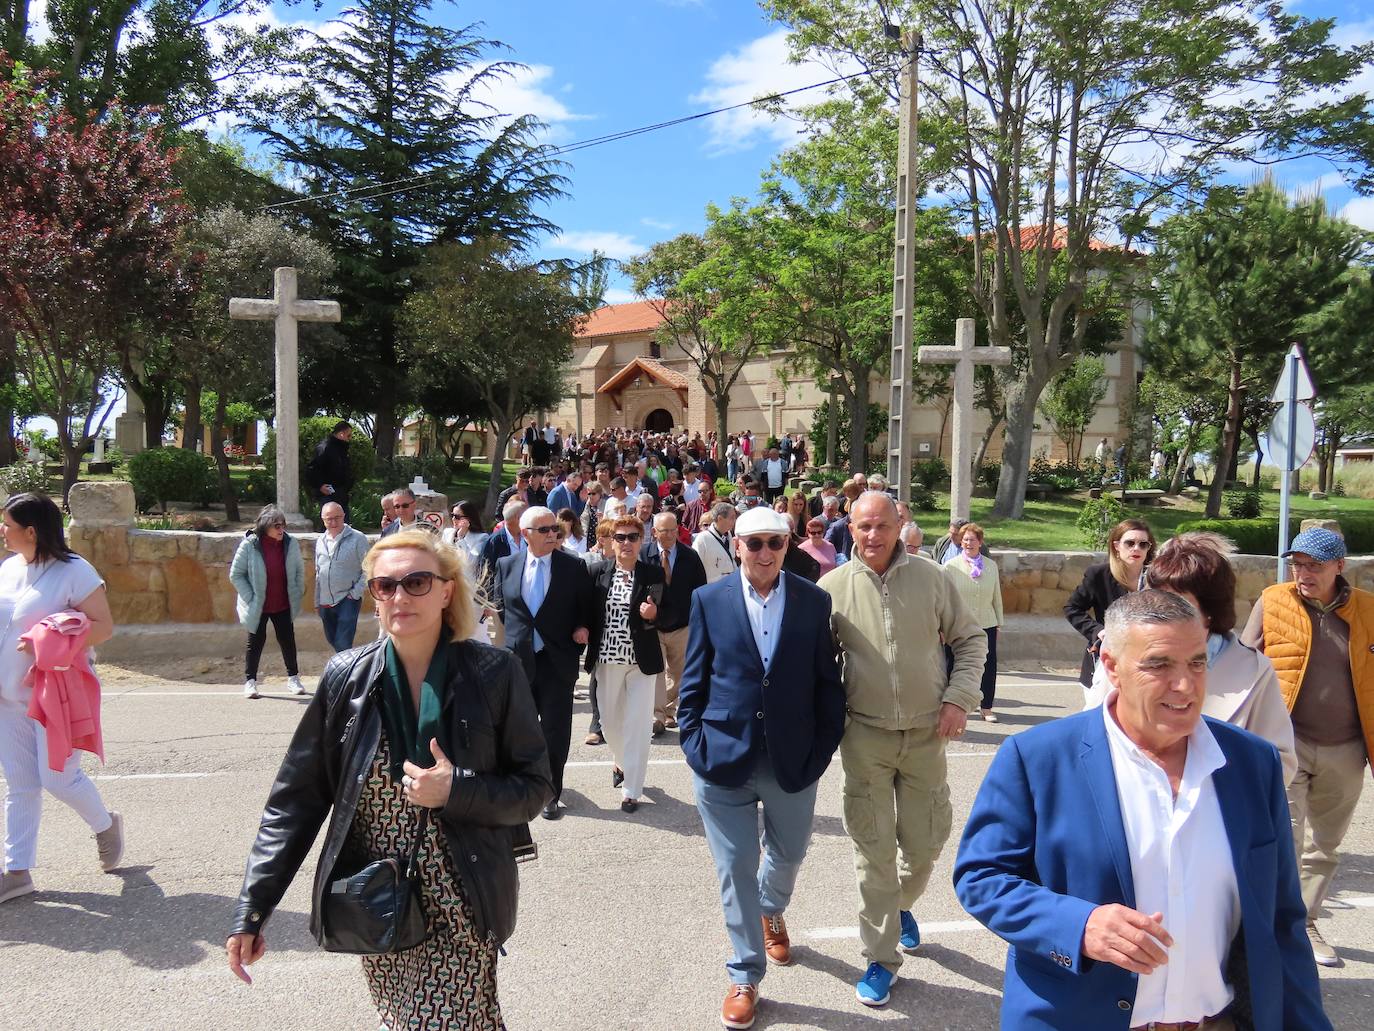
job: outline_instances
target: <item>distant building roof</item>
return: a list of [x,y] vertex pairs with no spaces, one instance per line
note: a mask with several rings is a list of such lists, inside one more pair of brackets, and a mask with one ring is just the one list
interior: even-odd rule
[[578,337],[587,338],[649,332],[657,329],[664,320],[652,301],[639,301],[621,304],[603,306],[592,313],[585,324],[577,333]]
[[642,374],[666,386],[679,391],[688,391],[689,381],[684,375],[668,368],[656,359],[640,356],[629,362],[597,389],[597,393],[610,394],[618,392]]
[[[1044,225],[1034,225],[1032,226],[1023,226],[1020,232],[1020,250],[1029,251],[1041,245],[1045,231]],[[1050,243],[1051,249],[1056,251],[1066,248],[1068,241],[1068,227],[1061,225],[1055,225]],[[1124,249],[1119,246],[1094,237],[1089,240],[1089,251],[1118,251]],[[995,231],[989,230],[984,235],[993,236]],[[973,239],[971,235],[967,239]]]

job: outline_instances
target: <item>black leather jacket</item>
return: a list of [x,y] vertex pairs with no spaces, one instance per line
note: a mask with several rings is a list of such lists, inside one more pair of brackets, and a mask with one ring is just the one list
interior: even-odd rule
[[[518,877],[513,847],[529,840],[527,824],[554,795],[545,744],[531,693],[517,659],[505,650],[465,641],[449,644],[448,693],[442,716],[449,726],[454,777],[449,800],[437,813],[481,938],[491,932],[500,944],[512,935],[517,913]],[[385,670],[382,640],[333,656],[292,740],[269,795],[249,860],[230,933],[259,933],[284,894],[328,818],[326,837],[313,880],[311,929],[317,936],[321,899],[348,836],[361,791],[379,745],[382,723],[378,693]]]

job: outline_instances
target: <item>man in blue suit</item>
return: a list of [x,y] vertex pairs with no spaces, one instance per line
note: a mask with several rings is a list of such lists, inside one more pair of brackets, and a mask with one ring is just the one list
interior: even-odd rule
[[1002,1028],[1125,1031],[1136,1028],[1280,1031],[1327,1031],[1291,840],[1281,764],[1275,746],[1228,724],[1201,717],[1207,662],[1206,633],[1194,608],[1176,595],[1147,590],[1123,596],[1108,609],[1101,659],[1113,689],[1102,707],[1029,730],[1003,743],[978,793],[963,836],[954,874],[957,895],[967,911],[1009,943],[1002,1007]]
[[[679,741],[694,775],[694,795],[716,866],[733,954],[726,966],[732,984],[721,1011],[725,1028],[749,1028],[754,1021],[759,985],[769,961],[786,966],[792,959],[783,917],[810,840],[818,782],[841,741],[846,703],[830,628],[830,596],[805,580],[781,569],[792,531],[785,515],[759,507],[740,515],[735,529],[740,571],[696,590],[692,595],[686,656],[678,708]],[[758,826],[760,805],[765,815],[761,862]]]

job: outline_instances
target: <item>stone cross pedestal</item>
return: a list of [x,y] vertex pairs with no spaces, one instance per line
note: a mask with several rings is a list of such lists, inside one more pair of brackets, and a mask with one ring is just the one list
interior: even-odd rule
[[1004,347],[975,347],[975,323],[973,319],[958,319],[956,325],[956,341],[954,346],[921,346],[917,354],[920,364],[954,364],[954,378],[952,417],[951,500],[949,518],[968,518],[973,476],[971,465],[973,453],[973,420],[975,412],[975,366],[979,364],[990,365],[1006,365],[1012,361],[1012,349]]
[[341,322],[341,308],[337,302],[298,299],[297,270],[291,266],[275,269],[273,299],[232,298],[229,302],[229,314],[232,319],[275,322],[275,407],[277,504],[284,514],[290,527],[309,529],[309,523],[299,511],[299,423],[298,400],[298,322]]

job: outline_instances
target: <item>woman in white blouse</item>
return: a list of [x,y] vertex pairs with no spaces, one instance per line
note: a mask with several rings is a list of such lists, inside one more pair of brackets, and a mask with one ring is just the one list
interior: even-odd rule
[[998,718],[993,710],[997,669],[997,634],[1004,615],[998,567],[992,559],[982,554],[985,535],[979,524],[969,522],[959,530],[959,554],[943,567],[966,605],[978,620],[987,637],[988,651],[981,682],[981,715],[986,722],[997,723]]
[[113,622],[103,581],[91,564],[70,549],[64,539],[61,512],[49,498],[29,492],[11,496],[4,504],[2,540],[12,555],[0,565],[0,766],[5,776],[5,845],[3,875],[0,879],[0,904],[36,890],[29,871],[36,864],[38,836],[44,790],[74,809],[95,835],[97,857],[104,872],[118,868],[124,845],[122,818],[105,807],[97,787],[82,771],[80,753],[73,750],[60,770],[51,770],[44,725],[27,715],[33,688],[24,682],[34,663],[33,647],[20,638],[45,618],[69,610],[79,611],[89,619],[88,648],[111,638]]
[[601,730],[615,761],[611,784],[622,789],[621,811],[632,814],[637,808],[647,770],[654,710],[656,677],[664,668],[662,651],[654,626],[664,582],[664,571],[657,563],[638,560],[645,527],[635,516],[621,516],[613,525],[614,561],[604,562],[594,576],[595,600],[600,616],[592,630],[586,654],[586,670],[594,671]]
[[570,508],[564,508],[557,513],[557,523],[562,549],[580,557],[586,554],[588,550],[588,543],[583,533],[583,527],[581,521]]

